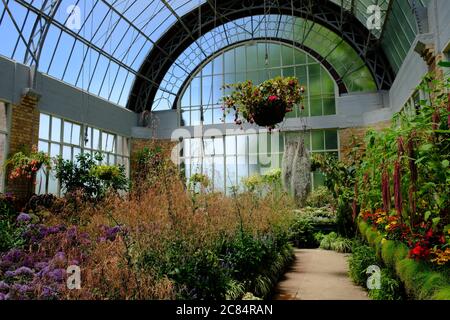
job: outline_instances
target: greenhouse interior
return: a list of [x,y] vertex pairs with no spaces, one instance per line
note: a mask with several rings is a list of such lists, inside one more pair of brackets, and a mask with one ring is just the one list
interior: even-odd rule
[[[450,300],[450,5],[443,0],[10,0],[0,1],[0,300],[375,300]],[[265,312],[261,309],[242,309],[238,312]]]

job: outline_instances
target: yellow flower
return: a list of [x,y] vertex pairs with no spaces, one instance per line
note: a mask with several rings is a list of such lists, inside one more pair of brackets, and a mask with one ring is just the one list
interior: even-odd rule
[[379,218],[376,222],[377,224],[381,224],[384,220],[383,218]]
[[381,242],[382,246],[387,240],[386,237],[385,239],[384,237]]

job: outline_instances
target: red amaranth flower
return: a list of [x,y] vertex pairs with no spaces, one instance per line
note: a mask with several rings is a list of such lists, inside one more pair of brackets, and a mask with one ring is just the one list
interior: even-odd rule
[[395,162],[394,169],[394,190],[395,208],[398,214],[401,215],[403,210],[402,206],[402,202],[401,181],[401,172],[400,163],[398,160]]

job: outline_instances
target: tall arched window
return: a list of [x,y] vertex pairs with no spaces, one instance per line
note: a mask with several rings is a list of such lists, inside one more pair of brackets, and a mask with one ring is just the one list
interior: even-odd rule
[[[335,102],[337,87],[334,81],[326,69],[314,58],[305,52],[285,43],[275,42],[252,41],[229,48],[217,54],[202,65],[182,91],[182,97],[179,102],[181,126],[191,126],[200,125],[203,111],[203,124],[207,125],[223,123],[223,113],[221,109],[221,99],[225,93],[221,88],[226,84],[230,84],[247,80],[251,80],[255,83],[260,83],[268,79],[278,76],[294,76],[298,78],[301,84],[305,86],[307,95],[305,100],[306,114],[310,116],[322,116],[336,114],[336,106]],[[292,113],[288,114],[288,119],[299,116],[299,110],[295,109]],[[233,122],[233,115],[229,115],[225,122],[229,123]]]
[[[223,85],[248,80],[258,83],[277,76],[295,76],[306,88],[306,97],[305,102],[306,114],[312,117],[336,114],[337,85],[326,69],[314,58],[307,53],[282,42],[252,42],[240,43],[217,54],[201,65],[184,88],[178,105],[181,126],[196,126],[201,124],[203,111],[203,125],[222,124],[223,113],[220,100],[226,92],[221,89]],[[239,185],[243,178],[256,174],[264,174],[270,170],[281,166],[286,134],[305,134],[305,142],[311,153],[328,153],[338,157],[339,151],[338,133],[336,129],[315,130],[304,132],[300,126],[296,132],[276,132],[272,134],[241,132],[213,137],[197,137],[184,140],[182,157],[182,168],[187,178],[199,172],[210,176],[213,189],[228,191],[231,186]],[[316,187],[323,184],[323,175],[315,171],[312,175],[313,186]],[[300,116],[300,110],[296,109],[287,116],[293,118]],[[225,122],[232,123],[234,115],[230,114]]]

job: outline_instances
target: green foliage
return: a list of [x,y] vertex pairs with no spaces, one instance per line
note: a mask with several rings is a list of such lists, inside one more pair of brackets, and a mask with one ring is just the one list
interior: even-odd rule
[[133,172],[133,183],[137,184],[137,188],[142,187],[142,184],[153,186],[159,179],[159,175],[164,164],[163,151],[160,145],[156,145],[151,147],[145,147],[137,151],[136,156],[136,168]]
[[192,175],[191,176],[189,180],[189,189],[193,192],[199,192],[199,190],[204,190],[208,188],[210,186],[211,182],[208,176],[203,174],[197,173]]
[[[422,84],[417,88],[427,99],[418,101],[415,110],[405,110],[394,117],[392,127],[383,131],[370,130],[366,136],[366,148],[357,172],[358,190],[360,191],[358,197],[361,206],[372,210],[387,206],[395,207],[397,213],[402,216],[402,221],[415,232],[422,223],[427,224],[436,233],[442,233],[444,226],[450,223],[450,199],[448,191],[450,183],[450,147],[449,130],[450,104],[448,92],[450,88],[450,78],[441,79],[430,73],[423,80]],[[382,197],[382,186],[393,195],[392,199],[386,196]],[[383,179],[383,173],[388,178]]]
[[273,169],[269,171],[263,175],[255,174],[248,177],[242,179],[241,182],[247,191],[257,193],[261,195],[266,194],[272,191],[280,191],[282,186],[281,179],[281,169]]
[[258,297],[268,297],[277,281],[293,258],[293,251],[286,238],[283,234],[276,234],[261,236],[255,236],[245,232],[238,232],[234,238],[222,240],[212,246],[192,249],[189,245],[180,241],[167,243],[163,251],[164,255],[151,251],[145,252],[139,259],[138,267],[153,270],[160,277],[168,276],[177,285],[178,298],[187,299],[237,299],[249,292]]
[[450,300],[450,286],[448,286],[444,288],[437,291],[434,295],[432,299],[435,300]]
[[387,268],[383,268],[381,271],[381,289],[369,290],[369,297],[374,300],[405,300],[404,294],[404,290],[401,282],[397,277],[391,270]]
[[314,225],[312,220],[301,216],[294,221],[289,230],[289,237],[292,242],[298,247],[303,248],[312,248],[317,247],[318,243],[314,235],[315,230]]
[[24,242],[22,238],[23,229],[19,226],[17,224],[15,220],[17,216],[17,213],[14,208],[13,203],[13,199],[8,196],[0,195],[0,252],[5,252],[12,248],[17,248],[22,246]]
[[335,206],[335,201],[332,193],[328,188],[324,186],[320,186],[310,193],[306,201],[306,205],[311,207],[320,208],[328,206]]
[[352,241],[349,239],[338,236],[338,234],[334,232],[331,232],[330,234],[323,236],[320,242],[320,248],[326,250],[332,250],[341,253],[350,253],[352,250]]
[[76,162],[65,160],[61,157],[57,158],[55,167],[56,177],[60,180],[63,190],[68,193],[82,192],[83,198],[90,200],[98,200],[104,197],[108,190],[112,190],[116,191],[127,190],[128,186],[128,180],[126,177],[124,166],[117,166],[99,165],[103,160],[103,155],[97,153],[93,156],[90,154],[81,154],[76,156]]
[[374,249],[357,241],[355,241],[352,248],[352,254],[349,260],[349,274],[353,281],[357,284],[361,286],[366,287],[367,276],[366,272],[368,267],[374,265],[380,265],[378,260]]
[[356,162],[349,164],[340,161],[333,156],[329,155],[315,154],[312,159],[312,165],[316,170],[318,169],[325,174],[325,185],[332,193],[337,204],[337,219],[338,233],[346,237],[351,237],[354,235],[355,231],[353,219],[354,214],[352,206],[354,195],[354,190],[356,167]]

